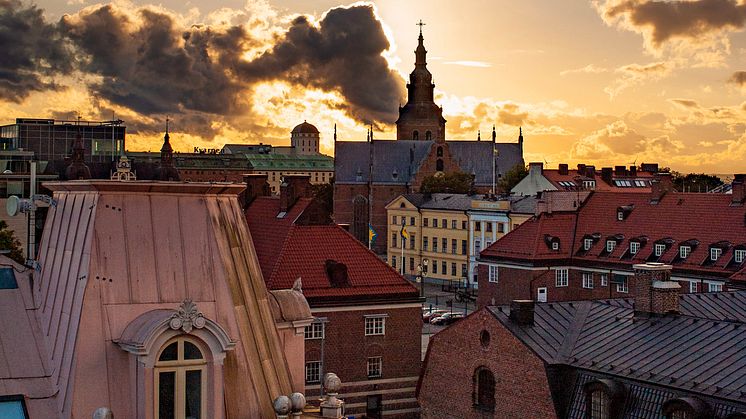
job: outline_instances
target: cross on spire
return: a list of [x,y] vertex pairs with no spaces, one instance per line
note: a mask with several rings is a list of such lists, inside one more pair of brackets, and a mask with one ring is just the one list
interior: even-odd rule
[[420,19],[418,23],[416,25],[420,27],[420,36],[422,36],[422,26],[426,25],[427,24],[423,23],[421,19]]

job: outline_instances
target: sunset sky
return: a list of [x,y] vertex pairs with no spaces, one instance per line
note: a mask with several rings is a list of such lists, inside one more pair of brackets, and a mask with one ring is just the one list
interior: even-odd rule
[[519,125],[524,128],[526,161],[601,165],[658,162],[675,170],[720,173],[746,172],[746,1],[729,0],[653,1],[644,0],[574,1],[432,0],[343,3],[323,0],[207,0],[118,1],[100,4],[85,0],[0,0],[0,43],[5,55],[0,67],[0,122],[9,123],[16,117],[36,117],[110,119],[113,112],[128,125],[128,149],[159,150],[166,116],[174,120],[172,140],[177,150],[190,151],[193,146],[219,148],[224,143],[261,142],[287,145],[291,127],[307,119],[322,131],[322,152],[333,153],[332,128],[336,122],[340,140],[365,140],[365,124],[374,123],[376,138],[393,138],[398,103],[404,101],[404,81],[413,66],[419,19],[423,20],[429,68],[436,84],[436,102],[444,107],[448,139],[475,139],[479,128],[486,137],[495,123],[499,141],[515,141]]

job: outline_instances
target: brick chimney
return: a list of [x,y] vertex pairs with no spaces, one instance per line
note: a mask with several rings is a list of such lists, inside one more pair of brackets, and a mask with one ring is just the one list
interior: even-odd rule
[[530,162],[529,165],[529,175],[541,175],[543,172],[543,163],[539,162]]
[[627,170],[625,166],[621,166],[617,165],[619,166],[615,166],[614,171],[616,176],[626,176],[627,174]]
[[613,169],[610,167],[605,167],[601,169],[601,177],[604,182],[610,185],[612,184],[613,173]]
[[679,313],[679,302],[680,286],[677,282],[670,279],[672,266],[666,264],[649,262],[651,263],[639,264],[633,265],[634,272],[635,292],[634,311],[636,316],[640,316],[663,315],[669,313]]
[[510,313],[509,318],[514,324],[526,326],[532,326],[534,323],[534,308],[535,304],[533,300],[512,300],[510,306]]
[[577,167],[577,174],[585,176],[586,174],[586,165],[584,164],[578,164]]
[[671,174],[666,172],[657,173],[651,183],[651,204],[657,204],[662,198],[665,194],[674,190],[672,181]]
[[743,204],[746,198],[746,174],[736,174],[732,183],[732,204]]
[[630,165],[629,168],[629,172],[628,172],[630,176],[636,176],[637,174],[637,167],[634,165]]
[[269,196],[270,192],[268,182],[267,184],[268,175],[257,173],[255,174],[247,174],[243,175],[243,180],[246,185],[245,191],[241,194],[239,198],[243,208],[246,208],[256,197],[263,196]]
[[559,164],[559,166],[558,171],[560,175],[568,175],[568,164],[562,163],[563,164]]
[[300,198],[310,197],[311,193],[310,186],[310,176],[306,175],[285,175],[280,186],[280,212],[287,212],[295,203]]

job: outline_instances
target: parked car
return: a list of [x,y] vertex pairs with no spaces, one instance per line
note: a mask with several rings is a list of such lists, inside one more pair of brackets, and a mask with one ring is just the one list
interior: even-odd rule
[[424,323],[426,323],[430,322],[434,319],[448,312],[447,310],[435,309],[424,312],[422,318]]
[[434,325],[449,325],[456,322],[464,317],[463,313],[452,313],[448,312],[450,313],[445,313],[437,317],[430,320],[430,323]]

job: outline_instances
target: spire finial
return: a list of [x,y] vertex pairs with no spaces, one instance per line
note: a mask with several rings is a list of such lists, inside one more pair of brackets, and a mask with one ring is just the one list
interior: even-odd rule
[[492,134],[492,141],[495,142],[496,138],[496,133],[495,126],[493,123]]
[[336,143],[337,139],[337,125],[335,122],[334,127],[333,139]]
[[478,130],[478,134],[477,141],[481,141],[481,130]]
[[415,25],[419,26],[419,36],[420,42],[423,38],[422,31],[422,26],[426,25],[427,24],[423,23],[421,19],[420,19],[418,23]]

